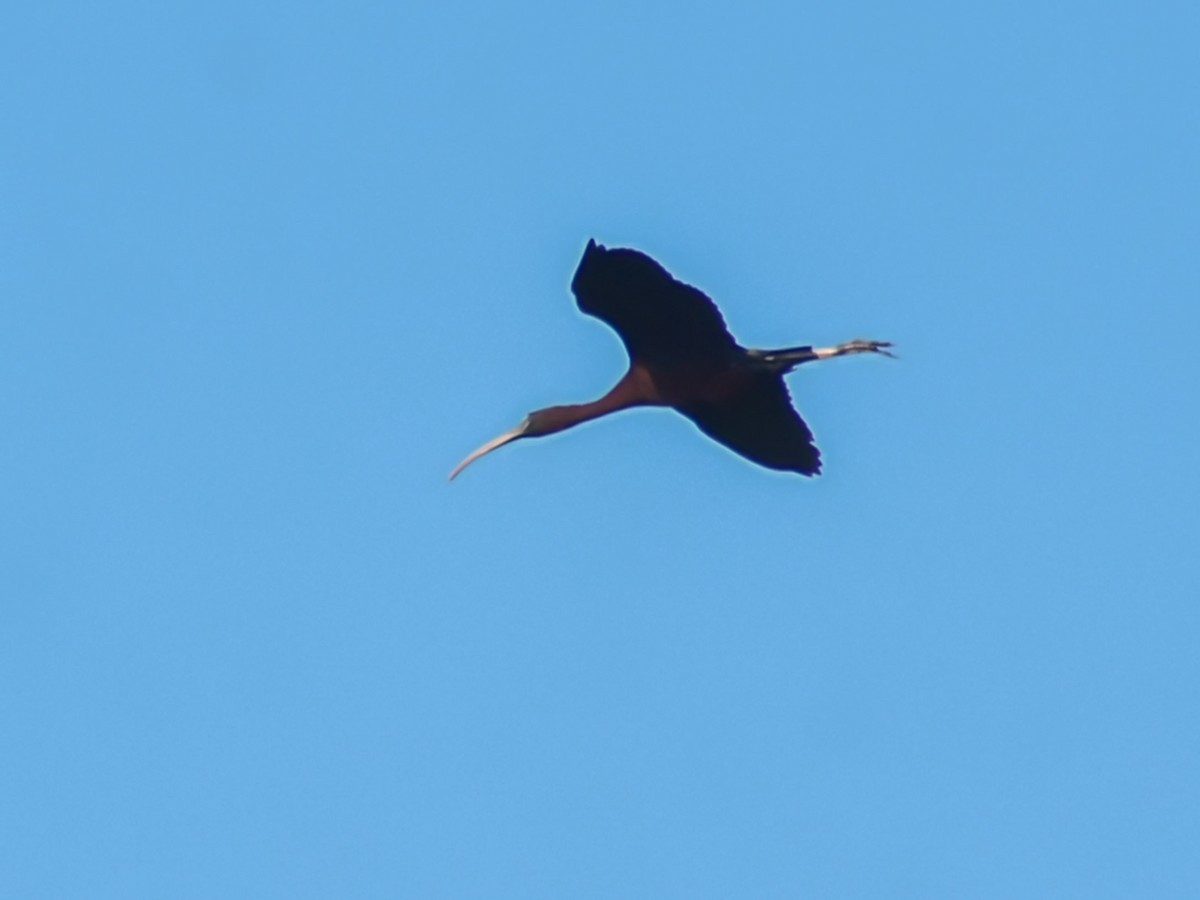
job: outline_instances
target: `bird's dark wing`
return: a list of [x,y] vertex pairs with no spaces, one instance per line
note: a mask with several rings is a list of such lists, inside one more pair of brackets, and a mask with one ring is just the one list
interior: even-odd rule
[[641,252],[630,249],[608,249],[590,240],[573,279],[571,287],[581,311],[604,321],[619,334],[632,359],[648,362],[673,362],[698,359],[719,359],[737,349],[738,345],[727,329],[720,313],[713,301],[698,289],[674,279],[662,266]]
[[821,466],[820,453],[814,444],[811,431],[792,405],[786,386],[781,375],[764,373],[749,381],[746,388],[728,400],[718,403],[689,405],[677,408],[706,434],[744,457],[768,468],[795,472],[808,476],[819,473]]

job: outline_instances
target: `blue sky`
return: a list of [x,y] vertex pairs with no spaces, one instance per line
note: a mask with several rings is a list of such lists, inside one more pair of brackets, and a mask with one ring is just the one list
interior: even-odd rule
[[[1200,578],[1196,334],[1200,332],[1200,14],[1191,3],[840,4],[218,3],[22,4],[0,14],[0,731],[0,895],[16,897],[1191,897],[1200,895]],[[801,368],[789,383],[823,450],[827,474],[811,481],[751,467],[664,410],[639,410],[497,452],[447,486],[446,474],[468,451],[537,407],[600,396],[626,364],[615,335],[575,310],[567,285],[587,238],[641,248],[717,299],[735,335],[751,347],[890,338],[903,359],[855,358]]]

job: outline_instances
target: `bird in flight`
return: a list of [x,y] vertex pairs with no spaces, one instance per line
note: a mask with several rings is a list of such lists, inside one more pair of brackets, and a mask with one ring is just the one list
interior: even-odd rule
[[590,239],[570,285],[580,310],[612,326],[624,344],[630,358],[629,370],[606,395],[592,402],[553,406],[530,413],[521,423],[474,450],[450,474],[451,481],[473,461],[515,440],[548,435],[614,412],[638,406],[668,406],[689,419],[706,435],[746,458],[768,468],[812,476],[821,472],[821,457],[808,426],[793,407],[783,377],[802,363],[846,355],[870,352],[890,356],[891,342],[857,339],[829,347],[801,346],[770,350],[744,348],[731,336],[716,305],[703,292],[672,277],[659,263],[640,251],[626,248],[607,248]]

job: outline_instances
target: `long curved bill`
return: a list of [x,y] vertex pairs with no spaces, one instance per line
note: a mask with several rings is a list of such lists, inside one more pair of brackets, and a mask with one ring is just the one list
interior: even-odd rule
[[456,466],[448,478],[452,481],[464,469],[474,461],[508,443],[523,436],[526,430],[527,423],[523,422],[516,427],[505,432],[481,446],[470,454]]

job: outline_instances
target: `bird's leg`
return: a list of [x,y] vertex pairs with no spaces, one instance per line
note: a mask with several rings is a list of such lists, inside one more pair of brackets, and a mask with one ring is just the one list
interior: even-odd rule
[[886,348],[893,346],[891,342],[862,339],[855,339],[830,347],[813,348],[813,353],[816,359],[826,359],[838,356],[868,352],[881,354],[893,358],[897,357]]
[[895,358],[895,355],[886,349],[892,346],[891,342],[862,339],[855,339],[835,346],[815,348],[808,345],[774,350],[747,350],[749,356],[770,366],[776,371],[786,374],[802,364],[843,355],[871,352]]

